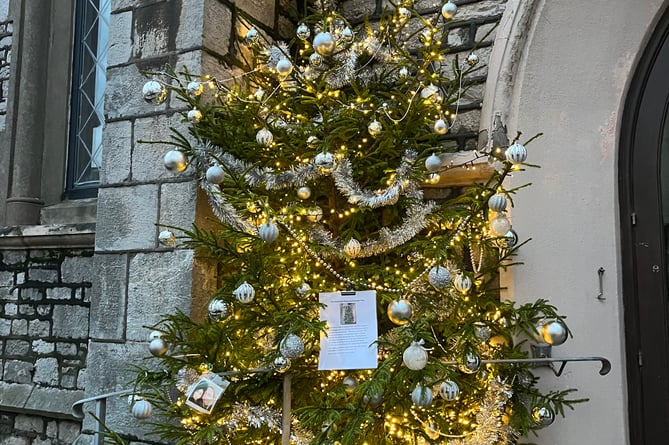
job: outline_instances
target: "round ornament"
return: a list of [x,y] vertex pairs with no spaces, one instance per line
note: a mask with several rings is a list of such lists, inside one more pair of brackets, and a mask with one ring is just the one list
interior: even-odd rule
[[388,306],[387,311],[387,315],[391,322],[397,325],[405,325],[410,322],[412,315],[412,306],[409,301],[404,299],[392,301]]
[[265,128],[263,128],[256,133],[256,140],[258,144],[262,145],[267,147],[271,145],[273,141],[273,135],[271,131]]
[[484,342],[488,341],[491,337],[491,331],[489,327],[485,323],[481,322],[474,322],[474,333],[476,338]]
[[411,396],[413,404],[414,404],[420,407],[429,407],[433,400],[433,393],[431,389],[427,387],[418,384],[412,392]]
[[426,182],[426,183],[434,185],[439,183],[440,179],[440,174],[435,172],[436,173],[431,173],[427,175]]
[[297,194],[298,198],[302,200],[305,200],[310,198],[312,193],[310,188],[307,186],[303,186],[299,188],[298,187]]
[[211,320],[216,321],[222,321],[228,318],[231,314],[231,312],[229,304],[223,300],[217,299],[213,299],[208,306],[208,315]]
[[155,339],[163,337],[162,336],[162,332],[157,330],[152,330],[149,335],[148,340],[151,341]]
[[442,119],[439,119],[435,121],[433,129],[435,133],[441,135],[446,134],[448,130],[448,126],[446,122]]
[[259,34],[256,28],[250,28],[246,33],[244,39],[247,44],[254,44],[258,42],[259,40]]
[[299,39],[304,41],[305,40],[311,35],[309,27],[306,24],[302,23],[297,27],[296,31],[296,35]]
[[504,214],[500,213],[493,219],[489,222],[490,229],[493,235],[497,237],[505,236],[507,232],[511,229],[511,224]]
[[153,410],[151,403],[146,400],[137,400],[132,407],[132,414],[135,418],[140,419],[145,419],[149,418],[152,414]]
[[534,421],[540,429],[549,426],[554,422],[555,418],[555,414],[551,408],[547,406],[538,406],[533,408],[532,412],[532,416]]
[[433,153],[434,154],[432,154],[426,158],[425,163],[426,170],[429,172],[435,172],[439,170],[441,168],[442,164],[441,158],[437,155]]
[[319,141],[318,137],[311,135],[313,136],[309,136],[306,141],[308,146],[311,148],[315,148],[318,146],[319,142]]
[[166,153],[163,160],[165,166],[167,170],[174,172],[183,172],[187,167],[187,159],[185,155],[181,151],[175,150],[171,150]]
[[408,68],[404,67],[401,67],[398,72],[398,73],[401,78],[405,78],[408,77],[409,73],[409,72]]
[[362,400],[364,404],[373,407],[379,406],[383,400],[383,392],[380,390],[375,391],[370,389],[368,389],[366,393],[363,395]]
[[474,53],[471,53],[467,56],[466,61],[469,66],[474,66],[479,63],[479,57],[478,55]]
[[460,293],[467,294],[471,289],[473,284],[471,279],[466,275],[462,273],[458,273],[453,281],[454,286]]
[[207,181],[212,184],[220,184],[224,181],[225,175],[223,168],[219,165],[213,165],[206,170],[205,176]]
[[194,108],[187,113],[187,118],[189,122],[196,123],[200,122],[202,118],[202,114],[199,110]]
[[157,81],[152,80],[145,83],[143,87],[142,93],[145,101],[152,104],[159,105],[163,103],[166,99],[168,94],[167,90],[164,85]]
[[354,238],[351,238],[346,244],[343,248],[344,251],[349,257],[354,258],[360,253],[361,249],[361,245],[359,241]]
[[289,359],[281,355],[279,355],[274,359],[273,364],[274,369],[279,372],[283,372],[287,371],[290,367],[291,363]]
[[298,288],[296,290],[297,294],[301,296],[307,295],[310,292],[311,288],[309,284],[305,282],[302,282]]
[[368,126],[368,131],[371,136],[375,137],[381,134],[381,133],[383,129],[382,125],[379,121],[375,120],[371,122],[370,122]]
[[255,291],[253,287],[245,281],[241,285],[233,291],[233,295],[237,298],[236,299],[242,303],[249,303],[254,299],[255,295]]
[[517,245],[518,241],[518,236],[516,232],[512,229],[510,229],[505,235],[502,241],[504,244],[503,248],[511,249],[515,247]]
[[408,9],[404,7],[400,7],[399,9],[398,7],[398,15],[400,19],[405,20],[411,18],[411,11]]
[[346,393],[350,393],[358,386],[358,382],[354,375],[347,375],[343,380],[342,382],[346,389]]
[[421,89],[421,96],[423,99],[435,102],[441,102],[441,97],[438,86],[431,84]]
[[279,346],[280,352],[282,356],[288,359],[295,359],[299,357],[304,351],[304,344],[301,338],[294,334],[289,334],[281,341]]
[[439,390],[439,394],[443,399],[451,401],[456,399],[459,395],[460,389],[456,382],[449,379],[441,383]]
[[445,267],[441,266],[435,266],[429,271],[428,276],[428,282],[436,288],[441,289],[446,287],[450,283],[451,277],[449,270]]
[[291,73],[293,69],[293,65],[291,61],[287,58],[284,57],[278,61],[276,65],[276,69],[279,75],[283,77],[287,76]]
[[559,320],[551,320],[544,323],[541,327],[541,336],[546,343],[553,346],[557,346],[561,345],[566,342],[568,336],[568,332],[567,328],[563,322]]
[[448,20],[453,18],[457,12],[457,7],[454,3],[449,0],[449,1],[442,6],[441,12],[443,17]]
[[150,341],[149,346],[149,350],[151,354],[157,357],[163,356],[168,350],[168,346],[166,342],[161,338],[157,338]]
[[335,50],[336,42],[333,36],[328,32],[320,32],[313,38],[313,48],[319,55],[324,56],[331,54]]
[[321,220],[323,215],[323,210],[319,207],[312,207],[306,210],[307,218],[310,222],[317,222]]
[[344,43],[347,44],[353,41],[354,37],[354,34],[352,30],[347,26],[342,29],[342,30],[339,36],[339,41]]
[[403,362],[408,369],[415,370],[419,370],[423,369],[426,365],[428,360],[428,356],[427,352],[420,342],[415,341],[403,352]]
[[176,237],[173,232],[172,232],[168,230],[164,230],[159,233],[158,238],[159,244],[160,244],[167,247],[173,247],[176,243]]
[[321,55],[317,53],[312,53],[309,58],[309,63],[312,68],[317,68],[321,66],[323,62],[323,59]]
[[262,98],[263,100],[265,94],[265,90],[263,88],[259,88],[254,92],[253,96],[256,101],[262,101]]
[[459,365],[460,371],[466,374],[472,374],[476,372],[480,369],[481,363],[481,358],[476,354],[472,352],[468,352],[462,359]]
[[527,158],[527,150],[521,143],[515,143],[508,147],[505,153],[506,159],[514,164],[523,163]]
[[203,83],[192,81],[187,84],[187,85],[186,89],[188,93],[189,94],[193,96],[199,96],[203,93],[204,89]]
[[279,228],[275,223],[271,222],[267,222],[260,225],[258,229],[258,234],[261,239],[266,242],[275,242],[279,235]]
[[334,168],[335,158],[333,154],[329,152],[322,152],[317,154],[314,160],[315,165],[317,166],[322,173],[327,173],[331,172]]
[[496,193],[490,197],[488,201],[488,205],[489,209],[497,213],[505,211],[507,206],[507,200],[504,194]]
[[424,429],[425,433],[430,439],[434,440],[438,439],[441,435],[437,425],[433,422],[428,422],[430,423],[425,424]]

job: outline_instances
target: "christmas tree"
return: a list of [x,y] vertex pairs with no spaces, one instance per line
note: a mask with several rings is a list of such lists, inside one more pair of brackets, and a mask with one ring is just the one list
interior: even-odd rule
[[[160,104],[171,90],[185,103],[190,135],[173,132],[164,165],[173,172],[194,171],[218,219],[216,227],[186,229],[183,243],[217,262],[219,288],[211,298],[207,320],[193,320],[183,313],[167,315],[152,330],[150,349],[158,362],[136,372],[134,415],[146,418],[154,409],[153,429],[161,438],[184,443],[408,444],[437,443],[476,445],[511,444],[534,429],[548,425],[576,401],[568,398],[571,390],[540,393],[523,339],[560,344],[569,334],[563,319],[546,300],[520,306],[499,299],[499,272],[513,265],[513,254],[520,246],[507,215],[515,189],[505,188],[505,177],[526,167],[526,142],[517,138],[507,147],[479,151],[476,156],[486,156],[496,169],[486,181],[461,189],[445,200],[424,199],[424,186],[437,184],[444,170],[468,166],[443,165],[444,137],[458,118],[458,102],[467,86],[466,78],[480,68],[475,54],[448,64],[442,43],[458,10],[449,0],[434,14],[422,18],[407,1],[385,12],[378,23],[354,26],[322,2],[296,27],[296,37],[289,43],[267,41],[254,27],[246,31],[247,66],[238,76],[224,79],[174,71],[159,73],[143,87],[145,99]],[[164,243],[174,242],[171,231],[160,234]]]

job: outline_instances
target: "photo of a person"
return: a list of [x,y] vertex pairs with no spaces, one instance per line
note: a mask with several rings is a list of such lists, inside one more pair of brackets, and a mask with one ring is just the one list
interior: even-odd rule
[[205,378],[201,378],[198,382],[191,386],[188,391],[186,404],[197,411],[208,414],[212,412],[216,403],[223,392],[224,389],[209,379]]

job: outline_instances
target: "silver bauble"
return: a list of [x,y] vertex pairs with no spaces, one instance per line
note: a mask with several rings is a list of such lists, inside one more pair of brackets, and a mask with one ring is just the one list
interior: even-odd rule
[[453,281],[453,284],[456,290],[458,290],[460,293],[467,294],[470,290],[473,284],[471,279],[466,275],[462,273],[458,273]]
[[145,83],[143,87],[142,92],[145,101],[153,104],[158,105],[162,104],[166,99],[168,94],[167,90],[163,84],[154,80],[152,80]]
[[481,322],[474,322],[474,334],[476,338],[484,342],[486,342],[490,339],[492,334],[490,329],[485,323]]
[[440,92],[438,87],[433,84],[424,87],[421,91],[421,97],[426,100],[434,101],[435,102],[439,102],[441,98]]
[[265,128],[263,128],[256,133],[256,142],[261,145],[266,146],[266,147],[271,145],[273,141],[273,135],[271,131]]
[[412,392],[411,397],[413,404],[420,407],[429,407],[433,400],[433,393],[431,389],[427,387],[418,384]]
[[408,9],[404,7],[401,7],[397,10],[399,18],[403,20],[407,20],[407,19],[411,18],[411,11]]
[[302,23],[297,27],[296,32],[296,36],[301,40],[305,40],[311,35],[309,27],[306,24]]
[[426,365],[428,361],[428,356],[427,352],[423,346],[418,342],[414,341],[403,353],[403,362],[407,368],[417,371],[423,369]]
[[206,170],[205,176],[207,181],[212,184],[221,184],[224,180],[225,176],[225,172],[223,168],[219,165],[213,165]]
[[276,65],[276,69],[279,75],[283,77],[287,76],[291,73],[293,69],[293,65],[291,61],[289,59],[284,57],[278,61]]
[[222,321],[228,318],[231,314],[231,310],[229,304],[223,300],[217,299],[212,299],[208,306],[208,315],[211,320],[216,321]]
[[516,232],[511,228],[504,236],[502,239],[498,240],[498,244],[499,244],[501,248],[510,249],[514,248],[518,243],[518,236]]
[[346,389],[346,392],[350,393],[351,392],[357,387],[358,383],[357,379],[352,375],[347,375],[343,380],[342,382]]
[[271,222],[267,222],[260,225],[258,229],[258,234],[261,239],[266,242],[274,242],[278,239],[279,233],[279,228],[275,223]]
[[449,271],[446,267],[440,266],[435,266],[429,271],[428,276],[428,282],[436,288],[441,289],[446,287],[450,284],[451,276]]
[[307,186],[303,186],[299,188],[298,187],[297,194],[298,198],[302,199],[300,200],[305,200],[310,198],[311,194],[311,189]]
[[405,67],[401,67],[398,72],[399,76],[403,78],[407,77],[409,75],[409,71],[408,68]]
[[387,311],[387,316],[391,322],[397,325],[405,325],[409,323],[412,316],[412,306],[409,301],[404,299],[392,301],[388,306]]
[[497,237],[505,236],[507,232],[511,229],[511,224],[504,214],[500,213],[493,219],[489,222],[490,229],[493,235]]
[[479,63],[479,58],[477,54],[473,53],[471,53],[467,56],[466,61],[470,66],[474,66]]
[[347,26],[345,27],[344,27],[339,35],[339,41],[344,43],[346,44],[351,42],[354,38],[354,34],[352,30]]
[[311,148],[314,148],[318,146],[319,142],[319,141],[318,137],[311,135],[313,136],[309,136],[306,141],[308,146]]
[[321,220],[323,215],[323,210],[319,207],[312,207],[306,210],[307,219],[311,222],[317,222]]
[[265,90],[262,88],[258,88],[253,94],[254,99],[257,101],[262,101],[263,98],[265,94]]
[[375,120],[371,122],[370,122],[368,126],[368,131],[371,136],[375,137],[381,134],[381,133],[383,129],[382,125],[379,121]]
[[335,158],[330,152],[322,152],[318,153],[314,159],[314,163],[319,169],[323,173],[327,173],[331,172],[334,168]]
[[336,46],[336,42],[333,36],[328,32],[320,32],[314,37],[313,42],[313,48],[319,55],[324,56],[331,54],[335,50]]
[[373,407],[375,407],[381,404],[383,400],[383,391],[380,390],[374,391],[369,388],[362,398],[362,402],[366,405]]
[[439,173],[435,172],[427,175],[426,179],[426,183],[434,185],[438,184],[441,178]]
[[522,144],[518,143],[514,143],[506,150],[505,154],[507,161],[511,162],[515,164],[523,163],[527,158],[527,150]]
[[236,299],[242,303],[249,303],[254,299],[255,295],[255,291],[253,287],[248,283],[245,280],[240,286],[233,291],[233,295],[237,298]]
[[312,68],[317,68],[321,66],[323,62],[323,60],[322,56],[317,53],[312,53],[309,58],[309,63]]
[[295,359],[299,357],[304,351],[304,344],[301,338],[294,334],[289,334],[281,341],[279,347],[281,355],[286,358],[291,359]]
[[448,129],[448,124],[442,119],[437,119],[434,124],[433,129],[436,134],[442,135],[447,133]]
[[351,238],[346,244],[343,248],[345,254],[352,258],[353,258],[357,257],[360,252],[362,247],[359,241],[354,238]]
[[167,247],[174,247],[176,243],[176,237],[172,231],[168,230],[164,230],[159,233],[158,238],[159,244],[160,244]]
[[481,363],[481,358],[477,354],[472,352],[468,352],[463,356],[459,366],[460,371],[466,374],[472,374],[476,372],[480,369]]
[[250,28],[246,33],[244,39],[247,44],[253,44],[258,42],[260,37],[258,31],[254,28]]
[[145,419],[149,418],[152,414],[153,408],[150,402],[146,400],[139,400],[134,403],[132,410],[132,414],[135,418],[140,419]]
[[538,406],[533,408],[532,413],[532,417],[538,428],[543,428],[549,426],[554,422],[555,418],[555,414],[551,408],[547,406]]
[[290,367],[291,363],[289,359],[281,355],[279,355],[274,359],[273,364],[274,369],[279,372],[283,372],[287,371]]
[[187,113],[187,118],[189,122],[196,123],[200,122],[202,118],[202,114],[198,109],[194,108]]
[[553,346],[557,346],[561,345],[566,342],[568,336],[568,332],[567,328],[562,321],[558,320],[550,320],[541,325],[541,336],[546,343]]
[[440,157],[434,153],[432,154],[426,158],[425,163],[426,170],[429,172],[434,172],[438,171],[441,167],[442,166],[442,162]]
[[186,89],[189,94],[193,96],[198,96],[202,94],[204,89],[203,83],[192,81],[187,84],[187,85]]
[[448,20],[449,19],[453,18],[454,16],[457,12],[457,7],[454,3],[449,0],[449,1],[442,6],[441,13],[444,18]]
[[489,209],[497,213],[505,211],[507,206],[507,199],[504,194],[498,193],[492,195],[488,200],[488,205]]
[[148,337],[148,340],[151,341],[158,338],[161,338],[163,334],[162,332],[157,330],[152,330],[154,331],[151,331]]
[[451,380],[447,380],[442,382],[439,388],[439,394],[443,399],[451,401],[456,399],[459,395],[460,389],[456,382]]
[[168,350],[168,346],[166,342],[161,338],[157,338],[150,341],[149,346],[149,350],[151,354],[157,357],[163,356]]
[[176,150],[171,150],[166,153],[163,160],[166,169],[173,172],[182,172],[186,169],[188,165],[186,156],[180,151]]
[[305,282],[302,282],[298,288],[296,290],[297,294],[301,296],[307,295],[311,290],[311,288],[309,284]]

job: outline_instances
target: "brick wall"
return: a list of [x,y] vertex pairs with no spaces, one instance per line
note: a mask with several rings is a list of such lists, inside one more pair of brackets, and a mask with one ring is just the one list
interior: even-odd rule
[[9,17],[9,0],[0,0],[0,131],[4,130],[5,126],[5,118],[7,110],[7,101],[9,85],[13,24]]
[[80,427],[80,423],[71,421],[31,415],[10,413],[0,411],[0,444],[7,445],[70,445],[74,442],[79,434]]

